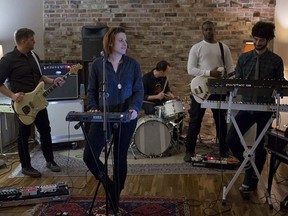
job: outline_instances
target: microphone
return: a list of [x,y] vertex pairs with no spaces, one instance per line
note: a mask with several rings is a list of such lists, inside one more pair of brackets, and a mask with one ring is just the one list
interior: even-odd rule
[[74,127],[75,130],[78,130],[81,126],[81,122],[78,122]]

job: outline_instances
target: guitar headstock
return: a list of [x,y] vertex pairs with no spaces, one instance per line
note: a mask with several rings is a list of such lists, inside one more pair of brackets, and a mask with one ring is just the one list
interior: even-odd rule
[[77,74],[79,70],[83,68],[83,66],[79,63],[77,64],[72,66],[70,70],[70,73],[73,74]]

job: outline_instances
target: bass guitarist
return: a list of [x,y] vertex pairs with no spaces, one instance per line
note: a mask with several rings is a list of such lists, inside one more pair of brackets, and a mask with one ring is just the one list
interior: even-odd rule
[[[230,72],[234,71],[231,53],[227,45],[217,42],[215,38],[215,26],[211,21],[207,21],[202,24],[202,33],[205,39],[191,47],[189,54],[187,69],[189,74],[195,77],[212,78],[210,77],[219,78],[223,75],[223,71],[219,69],[224,67],[224,72]],[[191,106],[189,112],[190,119],[188,131],[186,141],[186,154],[184,158],[184,162],[191,162],[191,157],[193,157],[195,153],[195,149],[197,140],[200,130],[203,117],[205,113],[205,109],[201,108],[201,104],[196,101],[198,95],[194,95],[192,90],[191,101]],[[227,131],[227,127],[225,119],[225,110],[213,110],[212,108],[213,115],[216,125],[216,132],[218,140],[219,140],[220,154],[221,157],[228,157],[228,150],[229,150],[225,141]],[[225,100],[219,95],[210,95],[208,99],[211,100]]]
[[[33,30],[25,28],[21,28],[15,32],[14,37],[16,45],[13,51],[6,54],[0,61],[0,93],[12,99],[12,104],[21,102],[25,96],[25,94],[34,90],[40,81],[49,84],[63,85],[64,81],[61,77],[54,78],[54,80],[46,76],[42,75],[39,64],[39,58],[33,51],[35,42],[34,37],[35,34]],[[52,147],[50,122],[49,122],[47,109],[45,108],[37,113],[34,122],[37,129],[40,135],[41,148],[46,161],[46,167],[54,172],[58,172],[61,170],[54,160],[54,157]],[[32,167],[30,158],[28,141],[31,131],[32,124],[27,125],[21,122],[19,118],[17,118],[19,123],[18,146],[18,152],[23,174],[30,177],[35,178],[41,177],[41,173]],[[7,78],[8,89],[4,84]]]

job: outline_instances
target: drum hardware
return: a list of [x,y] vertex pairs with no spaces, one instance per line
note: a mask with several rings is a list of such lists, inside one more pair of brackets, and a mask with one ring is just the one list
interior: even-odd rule
[[134,134],[131,140],[131,142],[129,148],[131,151],[135,160],[137,160],[137,158],[134,151],[134,148],[136,148],[134,140]]
[[155,115],[159,117],[157,118],[162,118],[162,117],[164,114],[165,110],[164,106],[155,106],[154,110],[155,108]]
[[180,144],[184,144],[185,143],[181,140],[180,139],[180,126],[183,120],[182,118],[179,122],[175,122],[171,121],[169,122],[173,127],[172,133],[173,133],[175,128],[176,130],[176,138],[175,140],[173,136],[172,141],[172,145],[173,149],[175,149],[178,154],[180,149]]

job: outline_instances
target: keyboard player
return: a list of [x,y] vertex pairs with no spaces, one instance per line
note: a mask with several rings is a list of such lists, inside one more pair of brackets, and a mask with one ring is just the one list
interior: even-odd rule
[[[280,80],[284,79],[283,66],[283,62],[280,56],[279,56],[268,49],[268,45],[274,37],[275,25],[271,23],[259,21],[253,26],[251,34],[253,38],[255,49],[251,51],[241,54],[236,65],[235,78],[251,80],[262,80],[267,79],[276,80]],[[272,112],[256,111],[243,110],[238,112],[238,113],[235,117],[236,122],[242,134],[245,134],[254,123],[257,123],[257,134],[256,139],[272,116]],[[233,154],[243,163],[245,156],[245,149],[241,142],[234,125],[233,124],[227,134],[226,141]],[[257,189],[258,178],[249,160],[245,167],[245,175],[243,183],[239,190],[243,193]],[[262,139],[255,150],[255,164],[260,174],[265,163],[267,153],[264,147],[264,139]],[[242,95],[242,101],[246,102],[263,103],[275,103],[275,99],[271,96],[251,96],[253,93],[252,89],[249,96],[247,95]]]
[[[108,122],[107,127],[107,133],[105,134],[103,128],[103,122],[92,122],[89,129],[88,136],[88,145],[86,145],[83,158],[86,165],[96,178],[101,181],[106,189],[106,193],[109,197],[109,211],[113,210],[114,215],[118,212],[118,208],[120,193],[124,186],[127,174],[127,155],[131,139],[136,127],[138,113],[141,109],[144,95],[142,80],[142,76],[139,63],[134,59],[126,55],[127,45],[127,37],[123,28],[118,27],[114,28],[110,28],[103,38],[103,42],[104,52],[102,52],[102,57],[97,58],[93,61],[89,77],[89,83],[87,91],[88,105],[89,112],[103,112],[104,108],[103,104],[106,103],[107,112],[131,112],[131,122],[123,123]],[[104,140],[109,139],[113,136],[113,146],[112,150],[113,160],[113,179],[105,175],[105,164],[99,158],[102,151],[105,145],[109,147]],[[106,75],[105,85],[103,87],[103,66],[104,64]],[[107,100],[102,100],[104,95]]]

